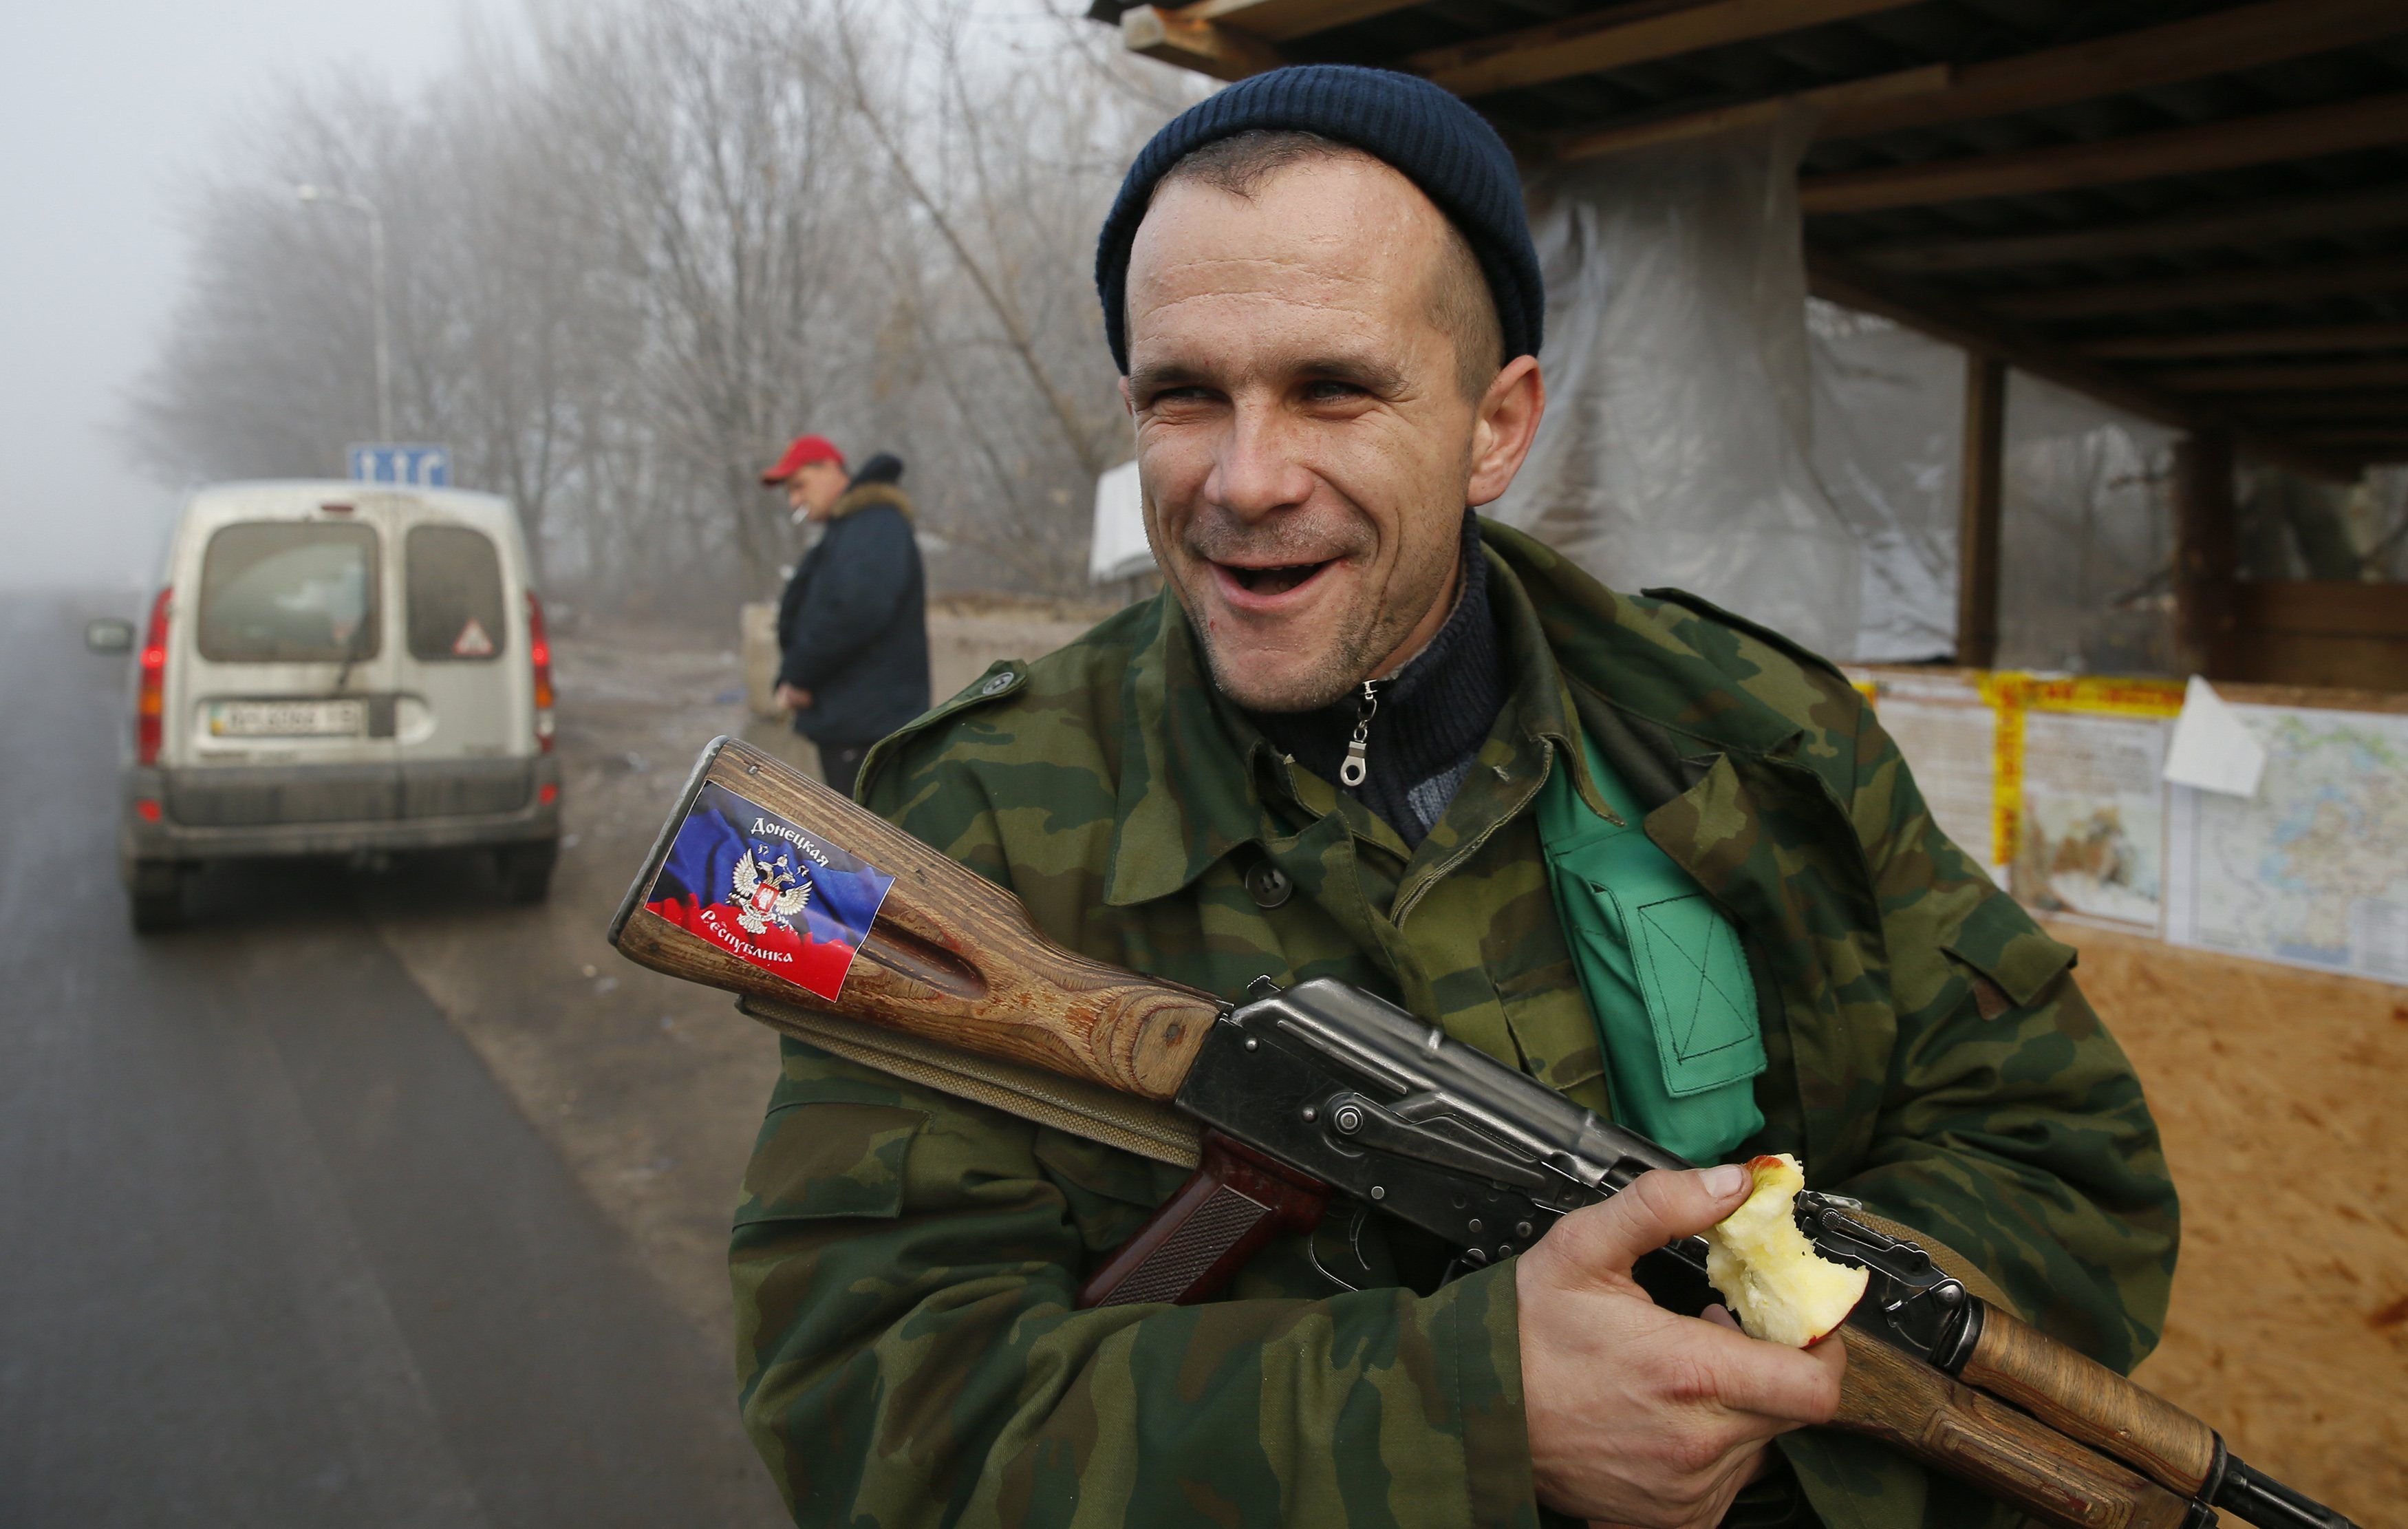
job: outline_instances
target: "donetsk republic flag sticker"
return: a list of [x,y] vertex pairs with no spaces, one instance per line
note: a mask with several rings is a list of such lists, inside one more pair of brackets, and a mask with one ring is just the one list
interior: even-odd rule
[[896,878],[711,782],[703,786],[647,893],[646,908],[738,957],[832,1002],[838,998],[855,955]]

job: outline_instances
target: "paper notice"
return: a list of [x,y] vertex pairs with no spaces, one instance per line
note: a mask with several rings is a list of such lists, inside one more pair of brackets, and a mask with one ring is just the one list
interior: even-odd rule
[[2193,674],[2187,684],[2183,708],[2176,722],[2161,775],[2171,784],[2246,799],[2257,794],[2268,760],[2265,746],[2203,678]]
[[2155,929],[2159,922],[2164,857],[2164,794],[2160,779],[2172,723],[2164,718],[2035,712],[2026,717],[2023,811],[2013,872],[2013,890],[2028,907]]

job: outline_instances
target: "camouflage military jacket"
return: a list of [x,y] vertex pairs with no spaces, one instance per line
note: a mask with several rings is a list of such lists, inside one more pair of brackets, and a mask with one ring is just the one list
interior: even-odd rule
[[[1642,826],[1746,933],[1770,1063],[1756,1089],[1767,1124],[1751,1149],[1798,1151],[1813,1180],[1935,1235],[1983,1265],[2033,1320],[2089,1354],[2128,1368],[2155,1343],[2173,1268],[2177,1212],[2154,1129],[2129,1065],[2066,974],[2073,953],[2044,934],[1937,829],[1897,749],[1838,671],[1698,600],[1616,596],[1528,538],[1483,525],[1516,688],[1441,822],[1412,851],[1376,816],[1278,755],[1206,682],[1181,608],[1165,598],[1126,610],[1045,659],[1007,664],[879,747],[864,769],[865,801],[1020,896],[1043,931],[1082,953],[1235,998],[1254,978],[1337,977],[1375,989],[1603,1114],[1605,1064],[1555,916],[1529,807],[1549,771],[1568,768],[1596,806],[1577,739],[1584,730],[1654,809]],[[1296,1241],[1272,1245],[1217,1303],[1073,1310],[1076,1284],[1178,1185],[1176,1171],[871,1073],[789,1041],[739,1208],[732,1249],[744,1418],[800,1523],[881,1524],[1536,1525],[1511,1262],[1437,1287],[1334,1291]],[[1984,1522],[1979,1500],[1856,1439],[1813,1430],[1783,1442],[1815,1514],[1834,1528]],[[1365,1256],[1401,1272],[1411,1250],[1376,1233]]]

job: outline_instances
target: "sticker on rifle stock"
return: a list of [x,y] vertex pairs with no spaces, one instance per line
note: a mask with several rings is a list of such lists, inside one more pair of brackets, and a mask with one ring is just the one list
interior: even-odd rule
[[706,783],[677,833],[647,895],[645,907],[729,953],[824,999],[837,1000],[853,961],[896,879],[715,783]]

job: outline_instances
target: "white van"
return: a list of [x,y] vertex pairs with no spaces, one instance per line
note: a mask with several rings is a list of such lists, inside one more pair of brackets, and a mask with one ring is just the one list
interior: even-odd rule
[[[217,484],[198,491],[182,511],[136,663],[132,748],[126,769],[120,864],[139,930],[179,922],[190,872],[210,858],[491,845],[507,896],[528,902],[544,897],[556,855],[560,808],[548,646],[518,520],[509,501],[491,495],[338,481]],[[132,645],[126,623],[94,623],[87,641],[104,652]]]

